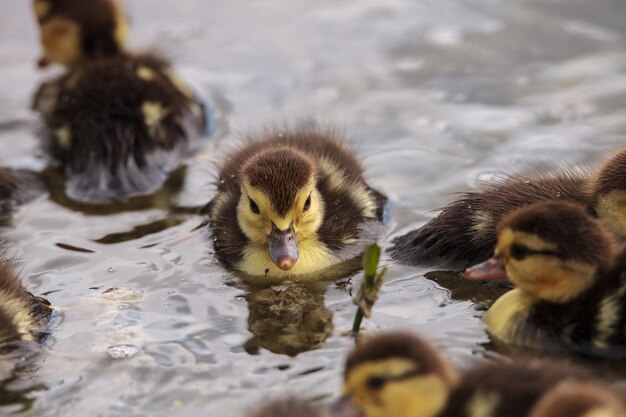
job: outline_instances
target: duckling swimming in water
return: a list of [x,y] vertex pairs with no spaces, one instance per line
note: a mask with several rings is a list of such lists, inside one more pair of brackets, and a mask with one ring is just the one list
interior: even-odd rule
[[607,358],[626,358],[626,251],[622,250],[617,257],[613,237],[598,220],[591,217],[581,205],[565,202],[543,202],[516,210],[504,218],[498,226],[498,241],[493,259],[465,270],[466,279],[487,280],[508,279],[518,287],[500,297],[490,308],[485,317],[488,330],[496,341],[540,349],[554,349]]
[[198,149],[210,123],[206,107],[190,88],[173,73],[169,61],[152,54],[131,55],[123,50],[128,24],[115,0],[36,0],[35,4],[45,56],[42,62],[56,62],[69,67],[65,74],[42,85],[36,95],[33,106],[41,115],[44,122],[43,147],[54,163],[65,171],[67,178],[66,186],[69,195],[79,200],[98,200],[150,193],[159,187],[170,173]]
[[[506,362],[479,365],[459,376],[437,350],[424,340],[408,333],[390,333],[374,337],[358,346],[348,355],[344,373],[343,396],[340,403],[349,402],[361,410],[363,417],[527,417],[547,393],[570,382],[592,384],[601,387],[586,371],[573,366],[552,361],[519,358],[510,363]],[[359,415],[346,413],[344,417]]]
[[382,220],[385,197],[368,186],[363,178],[363,169],[353,153],[346,148],[334,133],[314,128],[272,133],[251,141],[232,154],[222,166],[215,197],[205,208],[213,234],[215,253],[220,262],[227,267],[253,277],[279,278],[315,275],[333,268],[332,273],[336,276],[348,273],[335,269],[340,262],[358,257],[375,225]]
[[593,175],[584,171],[559,170],[526,177],[516,176],[484,185],[481,189],[465,193],[440,211],[438,215],[420,228],[395,239],[391,252],[393,257],[399,261],[411,264],[438,264],[446,267],[462,269],[470,265],[481,262],[491,257],[496,244],[496,227],[500,219],[513,210],[536,202],[554,200],[578,202],[588,207],[589,212],[598,215],[617,234],[626,238],[626,150],[621,150],[612,157]]
[[43,329],[51,311],[50,306],[24,289],[14,271],[12,263],[0,258],[0,380],[6,379],[30,357],[37,353],[38,347],[37,343],[45,333]]

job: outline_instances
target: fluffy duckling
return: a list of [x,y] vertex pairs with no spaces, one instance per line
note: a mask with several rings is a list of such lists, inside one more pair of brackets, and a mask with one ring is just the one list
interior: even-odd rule
[[0,259],[0,380],[10,377],[14,370],[24,363],[25,360],[37,353],[37,343],[44,335],[43,328],[51,312],[50,307],[40,299],[35,297],[24,289],[14,271],[13,266],[9,261]]
[[198,149],[210,123],[206,107],[190,88],[174,74],[169,63],[163,58],[149,54],[132,55],[122,50],[127,30],[127,23],[115,0],[35,0],[35,9],[38,19],[45,56],[42,62],[55,62],[69,67],[65,74],[42,85],[35,96],[33,107],[41,114],[45,127],[43,134],[43,147],[53,162],[63,169],[68,179],[66,184],[68,195],[79,200],[98,200],[149,193],[157,189],[171,172]]
[[486,260],[492,255],[496,242],[496,227],[501,218],[513,210],[536,202],[554,200],[578,202],[587,206],[590,213],[597,213],[616,234],[626,237],[626,150],[622,150],[609,159],[598,171],[596,175],[589,175],[583,172],[562,170],[555,173],[544,173],[530,177],[513,176],[506,179],[487,184],[477,191],[463,193],[454,201],[442,209],[438,215],[420,228],[396,239],[391,250],[393,257],[401,262],[413,264],[437,264],[453,268],[463,268]]
[[596,384],[586,383],[565,383],[548,392],[533,409],[529,417],[626,417],[626,409],[624,404],[618,399],[616,395],[601,387]]
[[226,267],[253,277],[279,278],[317,275],[332,268],[331,274],[337,276],[347,273],[336,268],[338,263],[357,257],[363,250],[363,241],[367,239],[377,221],[382,219],[385,197],[368,186],[362,177],[363,169],[355,157],[332,132],[311,128],[272,133],[251,141],[232,154],[222,166],[217,185],[217,195],[205,208],[212,229],[216,256]]
[[487,312],[485,319],[489,332],[498,341],[543,349],[562,349],[586,355],[614,358],[626,358],[626,254],[623,250],[617,259],[612,236],[599,221],[591,217],[581,205],[565,202],[543,202],[516,210],[504,218],[498,226],[498,239],[494,258],[466,270],[466,277],[473,280],[508,279],[518,287],[501,296]]
[[[359,345],[348,355],[344,375],[343,396],[339,404],[349,402],[361,410],[361,416],[369,417],[526,417],[548,391],[568,381],[592,381],[591,377],[583,370],[567,365],[539,360],[519,359],[511,363],[494,363],[480,365],[459,377],[437,350],[423,339],[407,333],[390,333],[375,337]],[[355,417],[359,413],[345,413],[339,415]]]

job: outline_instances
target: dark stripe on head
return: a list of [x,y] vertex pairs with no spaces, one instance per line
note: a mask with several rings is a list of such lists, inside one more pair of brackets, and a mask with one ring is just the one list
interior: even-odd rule
[[316,176],[316,165],[313,160],[297,149],[285,146],[264,150],[248,160],[243,167],[243,175],[252,187],[258,188],[268,195],[278,215],[285,215],[292,208],[296,194],[312,179]]
[[612,261],[613,251],[613,241],[611,236],[599,222],[588,214],[583,206],[573,203],[558,201],[542,202],[518,209],[507,215],[498,225],[498,233],[507,228],[517,231],[535,235],[556,245],[559,257],[594,264],[608,264]]
[[377,336],[358,345],[348,356],[343,377],[347,377],[351,370],[365,363],[393,359],[405,359],[415,363],[417,372],[399,376],[400,378],[409,377],[419,374],[427,374],[434,373],[440,376],[447,384],[452,385],[456,378],[448,364],[435,348],[425,341],[409,333],[397,332]]

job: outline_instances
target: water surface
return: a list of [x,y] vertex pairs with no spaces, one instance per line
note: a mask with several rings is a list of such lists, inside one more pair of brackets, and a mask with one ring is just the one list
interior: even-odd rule
[[[185,177],[154,197],[105,208],[79,205],[67,200],[53,180],[50,184],[51,193],[20,209],[3,235],[13,243],[28,289],[49,299],[59,311],[36,374],[11,384],[12,394],[3,393],[3,415],[184,416],[233,416],[264,398],[292,393],[325,400],[338,391],[343,356],[353,341],[344,336],[353,318],[349,281],[304,287],[249,288],[216,264],[204,236],[195,229],[203,220],[186,209],[207,203],[213,194],[212,182],[221,151],[246,132],[312,117],[339,126],[358,150],[367,169],[368,182],[392,198],[392,220],[380,243],[384,246],[395,236],[422,224],[456,191],[468,189],[480,181],[531,162],[572,163],[581,159],[594,160],[623,145],[626,125],[626,3],[620,0],[486,0],[371,0],[267,1],[223,0],[205,1],[127,0],[133,24],[132,48],[157,48],[172,57],[180,73],[197,84],[215,106],[218,128],[215,137],[189,166]],[[419,331],[438,341],[459,367],[497,355],[485,346],[488,342],[481,319],[481,289],[459,284],[453,293],[423,276],[428,270],[393,265],[372,318],[365,323],[368,331],[404,328]],[[37,118],[28,110],[31,95],[39,82],[54,72],[39,73],[34,65],[40,51],[29,1],[7,0],[0,3],[0,164],[41,169],[34,126]],[[596,370],[618,378],[625,372],[618,367],[593,362]],[[438,283],[454,282],[454,276],[436,276]],[[292,356],[274,353],[282,347]]]

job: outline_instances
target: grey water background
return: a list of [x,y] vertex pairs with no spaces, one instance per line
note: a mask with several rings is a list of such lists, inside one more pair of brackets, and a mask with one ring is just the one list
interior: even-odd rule
[[[0,407],[1,415],[40,416],[234,416],[268,398],[292,394],[326,401],[339,391],[343,356],[353,343],[346,335],[355,311],[346,282],[298,292],[287,286],[266,290],[248,288],[215,262],[205,236],[196,229],[203,219],[170,206],[200,206],[212,198],[215,163],[228,145],[242,135],[272,125],[312,118],[341,127],[362,158],[369,182],[392,199],[392,220],[380,243],[387,247],[391,238],[421,224],[456,191],[469,189],[478,182],[535,162],[569,164],[583,159],[593,161],[626,143],[626,2],[619,0],[369,0],[269,1],[129,0],[124,3],[132,19],[131,50],[155,48],[169,55],[185,78],[194,81],[214,105],[218,130],[201,155],[190,163],[182,190],[162,192],[146,203],[110,208],[86,207],[68,202],[57,189],[20,209],[1,234],[12,243],[27,289],[50,300],[58,312],[36,373],[8,386],[21,395]],[[391,265],[385,287],[365,330],[411,329],[430,336],[461,368],[498,354],[489,350],[479,307],[469,299],[481,298],[481,289],[443,277],[457,287],[454,294],[424,276],[428,269]],[[35,134],[36,118],[29,110],[30,98],[38,83],[56,71],[40,72],[34,66],[40,52],[30,1],[0,1],[0,164],[38,169],[42,167]],[[294,344],[319,346],[294,357],[264,349],[280,350],[280,341],[259,341],[311,312],[312,333]],[[595,369],[616,379],[624,378],[624,367],[593,362]],[[277,316],[249,323],[249,311],[261,314],[279,304]]]

